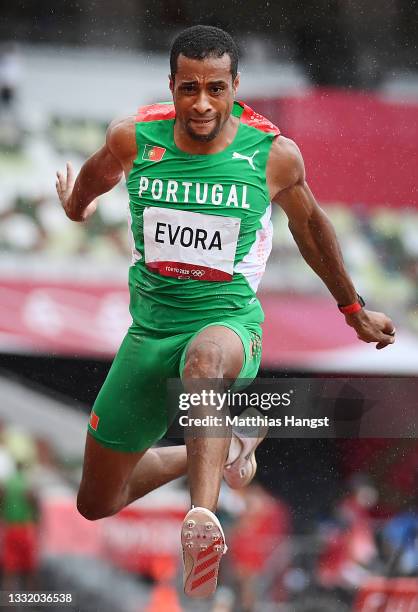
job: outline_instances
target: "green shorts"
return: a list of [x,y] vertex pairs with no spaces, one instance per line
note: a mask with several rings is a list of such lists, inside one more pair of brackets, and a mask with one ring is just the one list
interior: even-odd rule
[[128,331],[114,360],[110,370],[94,404],[88,426],[89,433],[103,445],[119,451],[136,452],[149,448],[164,436],[172,420],[167,404],[167,379],[181,377],[185,362],[188,347],[196,335],[206,328],[213,325],[228,327],[237,333],[242,342],[244,350],[244,362],[238,378],[252,380],[256,377],[261,359],[261,341],[262,331],[259,323],[244,317],[229,317],[222,320],[216,320],[194,331],[163,337],[152,334],[134,325]]

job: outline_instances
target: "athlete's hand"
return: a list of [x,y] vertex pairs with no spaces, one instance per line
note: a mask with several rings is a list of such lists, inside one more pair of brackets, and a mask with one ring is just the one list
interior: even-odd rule
[[71,162],[66,162],[66,173],[59,171],[56,174],[56,188],[59,199],[64,210],[67,216],[72,219],[78,221],[84,221],[94,213],[97,207],[97,199],[93,200],[83,211],[77,218],[74,215],[71,204],[72,204],[71,199],[73,192],[75,181],[75,173]]
[[356,313],[345,315],[347,324],[355,329],[358,338],[363,341],[368,343],[372,342],[376,342],[376,349],[381,349],[395,342],[395,328],[393,323],[390,318],[383,313],[362,309]]
[[56,188],[58,196],[63,207],[67,213],[69,203],[73,190],[75,179],[75,175],[73,167],[71,162],[67,162],[66,167],[66,175],[62,172],[58,170],[56,173]]

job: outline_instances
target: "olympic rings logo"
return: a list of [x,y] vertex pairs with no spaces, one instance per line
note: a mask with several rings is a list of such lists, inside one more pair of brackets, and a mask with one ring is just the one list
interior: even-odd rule
[[200,277],[204,276],[205,272],[201,270],[191,270],[191,274],[196,277]]

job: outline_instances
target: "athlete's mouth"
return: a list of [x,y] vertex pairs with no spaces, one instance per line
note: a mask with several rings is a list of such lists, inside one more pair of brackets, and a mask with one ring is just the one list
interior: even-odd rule
[[215,116],[214,118],[208,119],[199,119],[191,118],[190,121],[199,125],[204,125],[210,123],[215,120]]

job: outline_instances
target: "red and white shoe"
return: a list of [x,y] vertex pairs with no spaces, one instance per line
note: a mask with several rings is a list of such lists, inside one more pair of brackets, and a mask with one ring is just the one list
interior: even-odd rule
[[183,582],[185,594],[193,598],[204,598],[209,597],[215,593],[220,563],[222,556],[227,550],[224,533],[217,517],[208,509],[201,507],[194,507],[187,514],[182,525],[181,540],[183,552],[184,574]]
[[[223,475],[224,479],[230,488],[237,489],[241,488],[249,484],[254,477],[257,469],[257,464],[255,456],[255,452],[258,446],[266,437],[268,430],[268,426],[263,425],[252,427],[250,425],[237,428],[233,427],[232,436],[228,457],[225,466]],[[253,408],[249,408],[241,414],[241,418],[261,416],[259,412]]]

